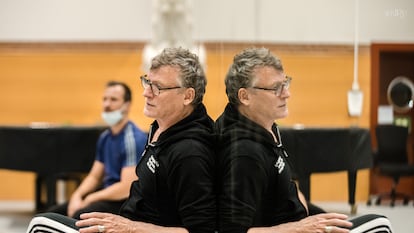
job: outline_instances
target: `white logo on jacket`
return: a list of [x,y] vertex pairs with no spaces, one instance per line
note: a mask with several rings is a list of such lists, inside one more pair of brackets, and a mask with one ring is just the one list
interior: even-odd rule
[[284,169],[285,165],[285,163],[281,156],[279,156],[278,159],[274,165],[278,170],[278,174],[281,174]]
[[154,155],[151,155],[146,164],[147,164],[147,166],[152,173],[155,173],[155,170],[158,166],[159,168],[159,164],[158,161],[152,156]]

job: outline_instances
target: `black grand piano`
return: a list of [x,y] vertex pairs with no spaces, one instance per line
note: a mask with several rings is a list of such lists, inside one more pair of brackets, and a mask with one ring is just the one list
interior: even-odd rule
[[[13,170],[28,171],[36,173],[36,181],[35,200],[36,210],[40,210],[56,204],[56,183],[57,179],[73,174],[78,174],[87,173],[90,169],[95,157],[96,143],[100,134],[105,128],[104,126],[82,127],[57,127],[37,128],[13,126],[0,126],[0,168]],[[46,186],[46,201],[42,203],[42,185]]]
[[310,177],[312,173],[323,173],[341,171],[347,171],[348,175],[348,196],[351,207],[351,214],[356,212],[355,200],[356,178],[358,169],[371,168],[373,164],[371,140],[369,129],[357,128],[307,128],[303,129],[281,128],[282,144],[288,153],[299,181],[301,190],[307,200],[310,200]]

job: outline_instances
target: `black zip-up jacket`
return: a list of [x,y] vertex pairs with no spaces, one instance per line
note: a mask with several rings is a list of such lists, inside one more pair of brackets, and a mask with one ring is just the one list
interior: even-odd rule
[[156,143],[149,143],[158,125],[156,121],[151,125],[147,144],[141,160],[137,167],[136,172],[139,179],[132,184],[129,197],[121,209],[121,215],[133,220],[151,223],[162,226],[183,227],[193,233],[204,232],[212,233],[215,229],[216,223],[216,199],[214,191],[214,174],[215,158],[213,146],[214,140],[213,126],[214,122],[207,114],[205,106],[200,103],[189,116],[174,125],[161,134]]
[[[230,232],[239,233],[247,232],[250,227],[265,227],[302,219],[307,216],[306,208],[300,202],[295,184],[292,180],[290,168],[287,160],[288,156],[281,143],[276,143],[271,133],[259,125],[240,114],[234,106],[227,104],[224,113],[216,120],[215,127],[218,140],[217,149],[217,175],[218,182],[219,232],[224,233]],[[279,142],[281,142],[276,123],[272,128]]]

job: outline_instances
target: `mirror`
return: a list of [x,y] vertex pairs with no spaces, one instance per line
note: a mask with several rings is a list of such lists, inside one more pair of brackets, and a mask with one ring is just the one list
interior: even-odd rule
[[394,110],[397,112],[403,113],[409,111],[413,106],[414,85],[412,81],[408,78],[403,76],[398,76],[391,81],[388,87],[387,94],[388,102],[392,105]]

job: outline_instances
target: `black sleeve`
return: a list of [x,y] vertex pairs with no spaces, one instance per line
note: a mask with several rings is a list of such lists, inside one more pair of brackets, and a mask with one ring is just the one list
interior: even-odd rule
[[[260,201],[267,186],[267,174],[263,163],[260,159],[260,155],[257,154],[260,149],[254,147],[251,143],[249,147],[243,146],[234,148],[230,153],[232,157],[225,162],[221,163],[219,168],[222,173],[221,177],[222,181],[221,185],[222,190],[219,196],[219,220],[220,232],[226,233],[229,232],[239,233],[246,232],[252,226],[255,217],[258,213],[257,211],[260,206]],[[225,157],[230,155],[221,155]],[[233,151],[238,149],[238,152]]]
[[180,150],[181,155],[174,160],[173,164],[169,170],[168,183],[171,184],[171,189],[175,195],[178,211],[184,225],[190,233],[199,232],[207,232],[212,233],[216,228],[216,198],[214,190],[214,154],[212,150],[200,142],[194,141],[190,141],[191,144],[186,144],[185,150]]

